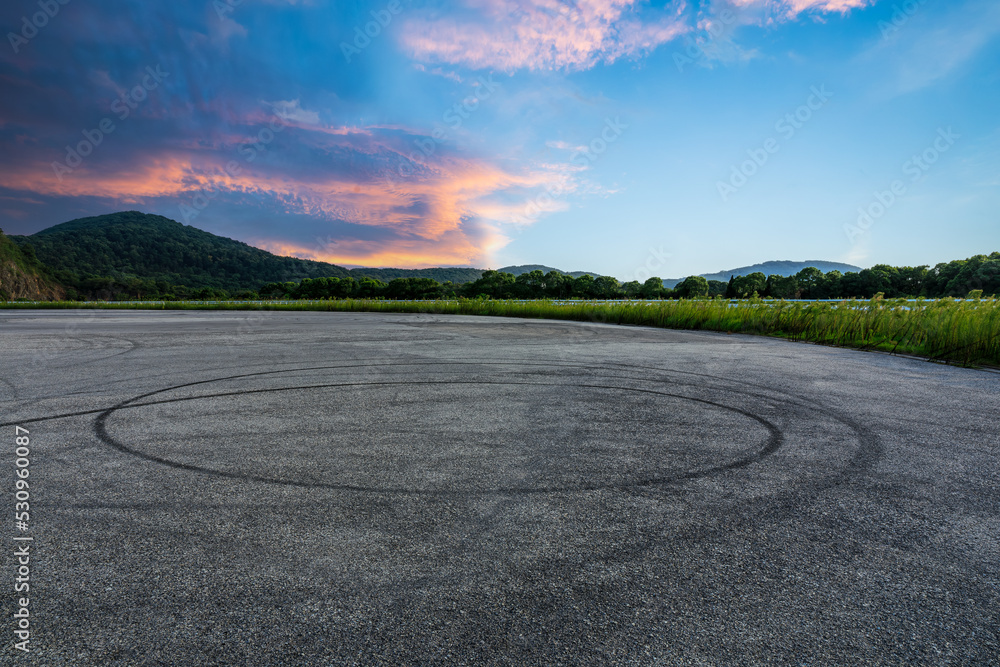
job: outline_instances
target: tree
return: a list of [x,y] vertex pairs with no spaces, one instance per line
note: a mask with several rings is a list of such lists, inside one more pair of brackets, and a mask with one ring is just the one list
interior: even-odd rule
[[995,269],[995,261],[984,255],[976,255],[965,261],[961,267],[947,283],[944,288],[944,292],[950,296],[965,296],[969,291],[977,289],[987,290],[992,282]]
[[484,271],[481,278],[465,285],[463,291],[465,296],[476,298],[480,296],[496,299],[508,298],[512,295],[515,284],[515,275],[508,273],[504,273],[492,270]]
[[592,294],[595,298],[606,299],[612,299],[619,296],[619,283],[615,278],[608,276],[601,276],[594,280],[592,288]]
[[663,284],[663,279],[659,277],[651,277],[644,282],[640,290],[640,297],[647,299],[659,299],[664,298],[666,291]]
[[840,298],[844,296],[842,283],[843,275],[839,270],[834,270],[824,275],[821,283],[816,289],[816,293],[809,298],[823,299],[832,298]]
[[633,280],[622,284],[620,288],[621,294],[628,299],[640,298],[641,284],[637,281]]
[[720,296],[724,296],[728,289],[727,283],[720,281],[710,280],[708,281],[709,289],[708,296],[711,297]]
[[816,296],[823,288],[825,280],[824,274],[817,267],[807,267],[798,272],[795,276],[801,291],[800,298],[807,298],[809,299],[824,298]]
[[514,297],[525,299],[534,299],[543,298],[545,290],[545,275],[539,270],[535,270],[521,274],[515,278],[515,282]]
[[588,274],[585,274],[573,280],[572,296],[582,298],[592,298],[593,294],[594,278]]
[[893,291],[900,296],[906,296],[915,297],[925,294],[928,271],[928,266],[919,266],[917,267],[901,267],[897,269],[897,275],[895,280],[893,280]]
[[899,271],[894,267],[881,264],[861,271],[859,275],[862,290],[860,296],[870,298],[880,292],[891,299],[900,295],[895,286],[899,283]]
[[765,289],[765,294],[770,297],[778,299],[786,299],[797,298],[800,292],[798,281],[795,276],[790,276],[786,277],[774,274],[768,277]]
[[427,278],[397,278],[390,281],[384,291],[384,297],[392,299],[411,299],[415,300],[434,299],[438,298],[441,294],[442,285],[433,279]]
[[357,281],[352,277],[346,277],[339,280],[331,291],[334,298],[342,299],[354,297],[358,292],[359,287]]
[[692,298],[707,297],[709,293],[709,284],[707,279],[701,276],[690,276],[682,281],[675,289],[675,294],[681,298]]
[[763,295],[765,291],[767,283],[767,277],[761,272],[755,272],[748,275],[735,278],[733,285],[734,292],[737,298],[746,298],[751,297],[755,292],[759,295]]
[[543,293],[545,297],[555,299],[568,299],[572,291],[573,281],[572,277],[553,270],[545,274],[543,281]]
[[945,296],[960,296],[963,294],[955,294],[950,291],[960,286],[954,281],[966,264],[966,260],[957,260],[950,262],[937,264],[933,269],[928,272],[927,279],[927,295],[936,297]]
[[358,287],[357,298],[369,299],[382,297],[387,283],[371,278],[364,278],[359,282]]
[[985,294],[990,295],[1000,295],[1000,253],[993,253],[987,261],[984,261],[980,266],[973,277],[975,284],[978,284]]
[[[291,292],[293,298],[300,299],[320,299],[329,298],[339,282],[339,279],[321,278],[312,279],[306,278],[301,281],[296,289]],[[332,280],[338,282],[336,283],[330,282]]]

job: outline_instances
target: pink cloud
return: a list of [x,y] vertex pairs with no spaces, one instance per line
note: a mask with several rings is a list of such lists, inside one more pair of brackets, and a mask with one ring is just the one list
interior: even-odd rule
[[402,39],[405,47],[419,60],[459,64],[479,68],[496,68],[506,71],[518,69],[587,69],[601,62],[612,62],[624,57],[643,55],[689,30],[679,15],[682,2],[674,12],[658,11],[654,20],[642,21],[635,10],[636,0],[579,0],[574,6],[557,0],[470,0],[466,3],[476,10],[474,18],[412,19],[405,25]]
[[[539,70],[581,70],[624,58],[641,56],[693,30],[684,0],[677,0],[662,10],[654,10],[639,0],[579,0],[574,4],[560,0],[464,0],[470,11],[460,18],[449,16],[410,19],[404,26],[402,36],[403,47],[417,60],[467,66],[478,69],[494,68],[509,72],[520,69]],[[743,22],[774,23],[793,19],[802,13],[844,13],[873,4],[875,0],[729,0],[728,7],[760,15]]]

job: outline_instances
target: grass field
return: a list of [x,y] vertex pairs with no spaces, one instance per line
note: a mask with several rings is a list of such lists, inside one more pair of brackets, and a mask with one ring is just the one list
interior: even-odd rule
[[1000,299],[942,300],[886,300],[826,302],[691,300],[574,302],[483,300],[433,301],[336,300],[268,302],[102,302],[0,303],[0,308],[117,309],[172,309],[406,312],[556,319],[765,335],[831,345],[922,356],[934,360],[969,365],[1000,366]]

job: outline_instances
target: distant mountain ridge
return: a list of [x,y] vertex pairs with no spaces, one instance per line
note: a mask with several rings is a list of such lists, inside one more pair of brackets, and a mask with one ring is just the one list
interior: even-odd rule
[[[57,281],[71,286],[87,276],[98,276],[118,279],[139,278],[195,288],[225,289],[229,291],[256,290],[267,283],[297,282],[307,278],[372,278],[386,282],[399,278],[429,278],[441,283],[463,284],[478,280],[485,270],[471,267],[441,267],[421,269],[382,268],[347,268],[330,263],[276,255],[239,241],[216,235],[161,216],[133,211],[78,219],[55,225],[28,236],[9,236],[7,255],[18,250],[19,277],[15,281],[11,260],[7,262],[7,284],[20,284],[22,293],[29,291],[25,276],[37,276],[37,288],[43,291],[58,288]],[[731,276],[743,276],[758,271],[768,275],[792,275],[811,265],[823,271],[857,272],[859,267],[841,263],[815,260],[806,262],[774,261],[703,275],[706,279],[727,282]],[[585,271],[566,271],[545,265],[530,264],[501,267],[498,271],[517,276],[537,270],[546,273],[554,271],[577,278],[587,275],[597,278],[603,274]],[[672,288],[684,279],[664,279],[665,287]],[[35,262],[25,271],[26,262]]]
[[[862,271],[861,267],[843,263],[820,260],[802,261],[777,260],[752,265],[715,273],[699,274],[708,280],[728,282],[731,277],[741,277],[757,272],[763,273],[765,276],[778,275],[785,277],[797,274],[805,268],[814,267],[825,273],[836,270],[845,273]],[[664,280],[664,285],[671,289],[684,280],[684,278]]]

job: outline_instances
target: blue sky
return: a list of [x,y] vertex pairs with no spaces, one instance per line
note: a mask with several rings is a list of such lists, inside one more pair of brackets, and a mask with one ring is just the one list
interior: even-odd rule
[[513,0],[325,2],[318,0],[177,0],[167,3],[18,0],[0,10],[5,41],[0,47],[0,225],[7,233],[28,233],[74,218],[137,208],[278,252],[354,266],[498,266],[531,263],[610,274],[622,279],[683,276],[774,259],[847,261],[861,266],[931,264],[1000,249],[1000,4],[989,0],[730,0],[726,2],[642,2],[631,0]]

